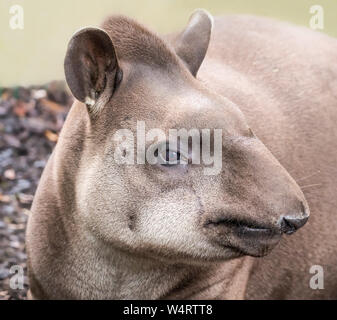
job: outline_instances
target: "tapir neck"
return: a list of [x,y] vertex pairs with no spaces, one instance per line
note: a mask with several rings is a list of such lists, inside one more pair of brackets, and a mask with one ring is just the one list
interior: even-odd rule
[[244,299],[249,276],[253,263],[252,257],[244,257],[217,264],[211,264],[205,268],[200,268],[197,273],[191,274],[180,282],[176,289],[170,291],[165,298],[170,299],[190,299],[194,300],[207,299],[230,299]]
[[[100,299],[243,299],[252,263],[251,258],[247,257],[236,259],[223,263],[216,263],[203,266],[176,264],[170,264],[135,255],[123,250],[111,248],[97,243],[91,243],[91,249],[86,250],[85,261],[80,266],[82,279],[85,279],[85,284],[90,290],[87,298]],[[79,258],[73,256],[74,260],[78,263]]]

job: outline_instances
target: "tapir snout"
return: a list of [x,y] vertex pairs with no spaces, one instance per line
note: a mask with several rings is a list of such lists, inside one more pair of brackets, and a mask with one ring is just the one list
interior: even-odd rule
[[[231,143],[224,143],[224,151],[226,155],[224,159],[222,177],[223,192],[222,203],[217,205],[217,209],[210,208],[207,214],[201,220],[205,231],[209,238],[222,246],[238,249],[244,253],[256,256],[266,255],[279,241],[283,234],[292,234],[308,222],[309,214],[309,208],[306,200],[299,186],[258,138],[254,136],[250,138],[230,139]],[[273,180],[267,177],[273,176]]]

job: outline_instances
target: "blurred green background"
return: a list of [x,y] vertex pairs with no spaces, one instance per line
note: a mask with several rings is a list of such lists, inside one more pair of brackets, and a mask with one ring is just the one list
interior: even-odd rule
[[[63,71],[63,59],[68,41],[73,33],[80,28],[89,25],[99,25],[105,16],[115,13],[122,13],[135,18],[158,32],[165,33],[178,30],[186,24],[190,14],[195,8],[205,8],[214,15],[237,13],[245,13],[273,17],[309,27],[311,15],[309,11],[312,5],[321,5],[324,10],[324,32],[337,37],[337,0],[225,0],[127,0],[98,0],[94,1],[82,0],[60,0],[56,1],[36,0],[0,0],[0,86],[43,84],[51,80],[64,78]],[[9,25],[9,20],[11,16],[9,12],[10,6],[20,4],[24,10],[24,30],[12,30]]]

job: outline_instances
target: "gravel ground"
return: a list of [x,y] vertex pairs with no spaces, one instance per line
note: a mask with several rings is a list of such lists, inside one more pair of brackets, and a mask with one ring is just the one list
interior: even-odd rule
[[[13,88],[0,88],[0,300],[25,299],[28,287],[26,267],[25,238],[25,232],[26,224],[30,211],[29,211],[40,176],[48,158],[57,140],[59,133],[71,104],[72,100],[66,89],[64,82],[55,81],[45,86],[25,88],[21,87]],[[24,273],[24,282],[23,289],[14,287],[20,283],[16,280],[22,269]]]

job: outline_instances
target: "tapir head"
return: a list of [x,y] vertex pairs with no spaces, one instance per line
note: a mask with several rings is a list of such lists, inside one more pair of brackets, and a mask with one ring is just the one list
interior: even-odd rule
[[[119,16],[109,18],[101,28],[86,28],[77,32],[70,41],[65,60],[65,71],[67,82],[74,96],[81,102],[85,111],[86,135],[76,181],[76,213],[84,228],[96,238],[113,247],[126,250],[131,253],[173,262],[194,262],[217,261],[233,258],[243,254],[263,256],[278,243],[282,235],[294,232],[306,222],[309,212],[307,204],[300,188],[249,127],[238,105],[206,88],[195,76],[205,56],[211,36],[212,18],[204,10],[198,10],[191,17],[185,30],[167,42],[130,19]],[[181,136],[184,131],[188,133],[187,139]]]

